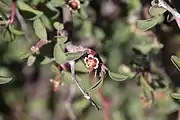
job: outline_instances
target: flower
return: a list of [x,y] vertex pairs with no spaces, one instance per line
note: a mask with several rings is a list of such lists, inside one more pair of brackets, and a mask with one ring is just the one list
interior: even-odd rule
[[84,58],[84,62],[86,66],[89,70],[90,71],[94,70],[92,69],[97,69],[99,66],[99,62],[98,58],[93,56],[94,55],[89,54],[91,55],[87,55],[89,56]]
[[79,0],[69,0],[68,3],[68,7],[69,7],[71,11],[75,11],[79,9],[80,9],[80,4]]

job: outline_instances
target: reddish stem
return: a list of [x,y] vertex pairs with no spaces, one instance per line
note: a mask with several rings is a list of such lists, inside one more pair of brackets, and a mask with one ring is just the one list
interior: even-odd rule
[[46,44],[47,44],[47,41],[43,40],[41,40],[37,42],[35,46],[36,48],[40,48]]
[[14,23],[16,12],[16,6],[17,0],[12,0],[11,12],[10,19],[9,23],[12,24]]

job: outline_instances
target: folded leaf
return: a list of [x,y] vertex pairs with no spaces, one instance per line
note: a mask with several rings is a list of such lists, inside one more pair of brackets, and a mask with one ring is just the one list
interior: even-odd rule
[[63,64],[67,62],[68,61],[67,58],[66,54],[64,53],[60,45],[58,44],[56,44],[54,48],[54,55],[55,61],[59,64]]
[[0,76],[0,84],[4,84],[10,82],[13,78],[12,77],[8,77]]
[[116,81],[123,81],[127,79],[129,77],[126,75],[112,72],[109,70],[108,69],[108,73],[110,77],[110,78]]
[[94,93],[92,92],[97,92],[100,87],[102,86],[103,82],[103,78],[102,78],[96,82],[93,86],[89,88],[88,92]]
[[176,57],[178,56],[173,55],[172,57],[171,55],[171,60],[172,62],[179,71],[180,71],[180,58]]
[[180,93],[171,93],[171,96],[176,99],[180,99]]

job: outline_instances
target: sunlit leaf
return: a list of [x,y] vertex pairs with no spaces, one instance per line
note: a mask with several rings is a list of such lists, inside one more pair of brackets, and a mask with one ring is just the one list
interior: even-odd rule
[[109,73],[110,78],[116,81],[123,81],[127,79],[128,77],[128,76],[123,74],[111,72],[112,71],[108,70],[108,75]]
[[18,30],[13,27],[15,26],[9,25],[9,28],[10,32],[16,35],[23,35],[25,33],[22,31]]
[[[36,17],[34,19],[41,16],[43,13],[43,12],[36,10],[30,7],[29,5],[22,1],[18,0],[17,3],[18,8],[22,11],[25,11],[30,12],[36,15]],[[32,17],[32,19],[33,19],[33,18]]]
[[166,12],[166,9],[165,9],[161,7],[156,6],[152,6],[149,8],[149,12],[152,16],[156,16],[161,15],[165,12]]
[[164,20],[164,18],[165,20],[164,15],[161,15],[157,16],[157,17],[156,21],[157,19],[157,24],[161,24]]
[[10,82],[13,78],[12,77],[8,77],[0,76],[0,84],[4,84]]
[[63,64],[67,62],[67,57],[65,53],[63,51],[60,45],[58,44],[56,44],[54,48],[54,54],[53,52],[55,60],[58,64]]
[[41,64],[48,64],[54,61],[54,58],[50,58],[46,56],[45,56],[43,61],[41,61]]
[[138,20],[137,23],[137,27],[141,30],[145,31],[153,27],[157,24],[157,21],[155,17],[154,18],[150,18],[145,20]]
[[54,22],[53,26],[54,26],[55,29],[59,30],[63,30],[64,29],[64,25],[62,23],[58,22]]
[[171,93],[171,96],[176,99],[180,99],[180,93]]
[[179,71],[180,71],[180,58],[174,55],[172,57],[171,55],[171,60],[172,62]]
[[27,66],[32,66],[34,63],[36,59],[36,56],[30,55],[28,58],[27,62]]
[[40,40],[47,40],[47,32],[43,24],[40,19],[37,19],[33,21],[33,27],[37,36],[38,36]]
[[96,82],[93,86],[89,88],[88,92],[93,93],[93,92],[97,92],[100,87],[102,86],[103,82],[103,78],[102,78]]
[[66,36],[56,36],[57,40],[57,41],[60,45],[64,45],[64,44],[68,39],[68,37]]
[[82,55],[84,55],[85,52],[68,52],[67,54],[66,52],[67,58],[67,60],[72,61],[70,60],[75,60],[79,59]]

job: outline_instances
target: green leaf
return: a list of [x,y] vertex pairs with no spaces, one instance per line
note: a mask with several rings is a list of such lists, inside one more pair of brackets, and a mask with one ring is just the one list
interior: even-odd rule
[[174,55],[172,57],[171,55],[171,60],[172,62],[179,71],[180,71],[180,58]]
[[27,66],[32,66],[34,63],[36,59],[36,56],[30,55],[28,58],[27,62]]
[[58,44],[56,44],[54,48],[54,54],[53,52],[55,60],[58,64],[63,64],[67,62],[67,57],[65,53],[63,51],[60,45]]
[[51,6],[58,7],[63,7],[61,6],[65,5],[66,1],[65,3],[65,0],[52,0],[49,2],[53,5]]
[[72,74],[69,72],[63,70],[61,73],[62,78],[62,82],[67,84],[71,84],[75,81],[72,80]]
[[84,9],[82,8],[80,8],[79,11],[79,13],[83,19],[86,19],[88,16]]
[[20,59],[24,59],[30,56],[31,55],[33,54],[30,52],[29,52],[22,54],[20,57]]
[[146,88],[150,91],[154,91],[154,90],[148,83],[146,79],[142,76],[140,76],[140,80],[141,84],[144,88]]
[[87,106],[91,103],[89,101],[83,98],[84,99],[76,100],[75,103],[74,102],[72,106],[74,110],[74,111],[79,112],[83,111],[86,107],[89,107]]
[[47,40],[47,32],[43,24],[40,19],[37,19],[33,21],[33,27],[37,36],[41,39],[39,40]]
[[80,58],[81,56],[85,54],[85,52],[68,52],[67,54],[66,52],[67,58],[67,60],[71,61],[72,60],[76,60]]
[[150,18],[145,20],[138,20],[137,23],[137,27],[141,30],[145,31],[153,27],[157,24],[157,20],[155,19],[157,19],[155,16],[154,18]]
[[56,14],[52,17],[51,18],[53,21],[54,19],[55,21],[56,17],[57,19],[60,14],[59,10],[54,7],[49,1],[46,5],[46,7],[50,10],[54,12],[56,12]]
[[54,73],[60,73],[59,69],[53,64],[51,66],[51,71]]
[[92,93],[97,92],[100,87],[102,86],[103,82],[103,78],[102,78],[96,82],[93,86],[89,88],[88,92]]
[[12,77],[8,77],[0,76],[0,84],[4,84],[10,82],[13,78]]
[[56,23],[55,21],[53,25],[56,30],[63,30],[64,29],[64,25],[61,23],[56,21]]
[[180,93],[171,93],[171,96],[176,99],[180,99]]
[[48,64],[54,61],[55,59],[54,58],[50,58],[46,56],[45,56],[43,61],[41,61],[41,64]]
[[8,27],[11,33],[15,34],[16,35],[23,35],[25,33],[22,31],[17,30],[13,27],[15,26],[9,25],[9,27]]
[[66,36],[56,36],[57,40],[57,41],[60,45],[64,45],[64,44],[68,39],[68,37]]
[[108,73],[110,77],[110,78],[116,81],[123,81],[127,79],[128,77],[129,76],[117,73],[112,72],[109,70],[108,69]]
[[51,31],[53,30],[52,25],[50,20],[46,15],[42,15],[40,18],[42,22],[45,27],[46,28]]
[[156,6],[152,6],[149,8],[149,12],[152,16],[156,16],[161,15],[165,12],[166,12],[166,9],[165,9],[161,7]]
[[88,71],[87,67],[85,65],[82,60],[78,60],[75,64],[75,70],[78,72],[83,72],[87,73]]
[[18,8],[22,11],[25,11],[30,12],[36,15],[36,17],[35,18],[31,18],[34,19],[41,16],[43,13],[43,12],[36,10],[30,7],[29,5],[22,1],[18,0],[17,3]]

